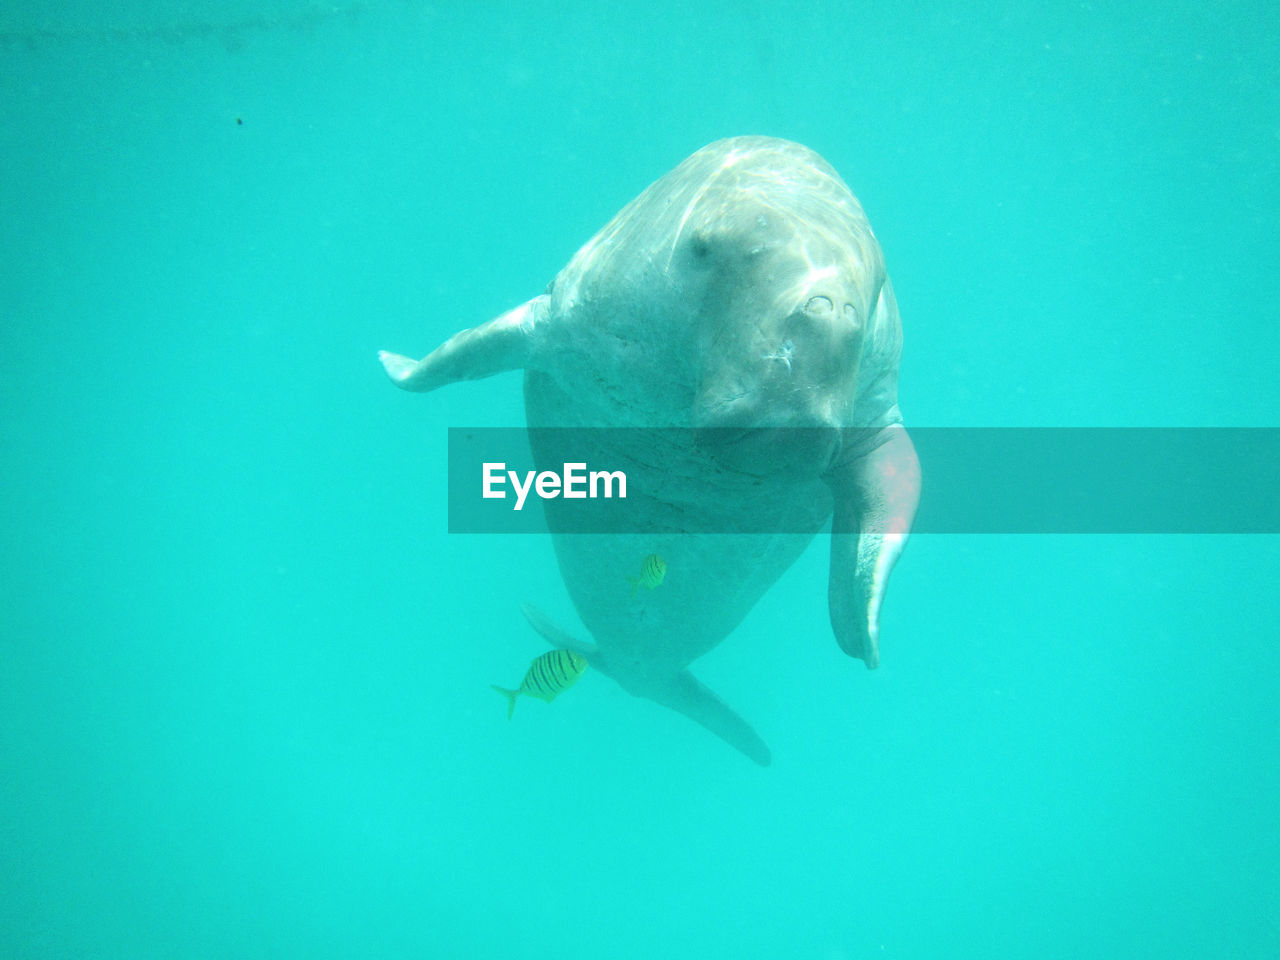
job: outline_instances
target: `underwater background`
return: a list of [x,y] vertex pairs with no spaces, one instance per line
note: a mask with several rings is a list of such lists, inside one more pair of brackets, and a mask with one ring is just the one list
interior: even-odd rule
[[446,534],[446,428],[523,423],[518,373],[411,397],[387,383],[376,350],[416,354],[533,296],[624,203],[694,150],[720,137],[759,132],[801,141],[831,161],[863,203],[884,249],[904,319],[901,405],[909,426],[1280,426],[1280,6],[1264,2],[1060,3],[468,2],[48,3],[10,0],[0,12],[0,950],[3,958],[454,957],[458,958],[1280,956],[1280,541],[1274,536],[916,536],[894,574],[874,673],[838,650],[827,619],[827,547],[820,537],[732,635],[694,668],[769,741],[775,764],[761,770],[700,728],[590,673],[552,705],[523,700],[512,721],[489,685],[513,686],[545,646],[519,615],[526,599],[581,634],[546,537]]

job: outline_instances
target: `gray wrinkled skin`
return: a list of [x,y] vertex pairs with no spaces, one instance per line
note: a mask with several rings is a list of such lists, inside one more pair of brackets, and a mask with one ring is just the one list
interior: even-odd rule
[[[562,575],[593,644],[567,635],[529,605],[524,610],[532,625],[554,644],[574,649],[629,691],[682,711],[763,765],[771,759],[768,749],[747,723],[689,673],[687,666],[726,637],[834,514],[829,602],[833,629],[844,650],[873,667],[878,661],[879,612],[891,567],[904,546],[918,496],[919,470],[896,403],[902,328],[881,252],[859,203],[825,160],[799,145],[760,136],[717,141],[694,154],[625,207],[562,270],[544,294],[478,328],[462,332],[419,361],[384,352],[383,364],[397,385],[418,391],[522,367],[529,427],[683,427],[685,431],[606,434],[606,449],[574,450],[571,458],[652,481],[651,495],[628,503],[654,532],[621,536],[564,534],[562,499],[544,502]],[[714,535],[682,533],[687,515],[731,529],[739,516],[803,534]],[[644,557],[655,552],[667,562],[666,581],[656,589],[630,590]],[[563,453],[534,429],[531,439],[538,468],[559,469]]]

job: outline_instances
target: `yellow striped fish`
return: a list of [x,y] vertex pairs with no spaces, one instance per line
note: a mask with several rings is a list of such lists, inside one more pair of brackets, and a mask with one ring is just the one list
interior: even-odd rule
[[631,596],[634,597],[638,588],[643,586],[651,590],[662,584],[667,568],[665,561],[655,553],[646,557],[642,563],[640,577],[626,577],[632,585]]
[[587,668],[587,660],[578,653],[565,649],[556,649],[535,658],[532,662],[518,690],[512,690],[493,685],[494,690],[507,697],[509,702],[508,719],[513,715],[517,697],[522,694],[550,702],[575,683]]

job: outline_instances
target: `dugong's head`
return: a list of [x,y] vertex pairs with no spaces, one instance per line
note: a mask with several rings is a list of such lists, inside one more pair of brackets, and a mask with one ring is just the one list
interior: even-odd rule
[[825,224],[762,203],[739,203],[706,228],[691,232],[684,252],[693,273],[702,275],[697,384],[691,418],[704,448],[721,461],[746,472],[815,475],[825,472],[839,449],[841,430],[852,422],[866,321],[884,276],[879,256],[864,259],[862,245],[850,240],[847,231],[829,230]]

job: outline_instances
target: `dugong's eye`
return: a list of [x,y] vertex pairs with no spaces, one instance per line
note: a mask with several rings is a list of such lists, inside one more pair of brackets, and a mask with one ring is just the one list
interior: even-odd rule
[[814,296],[809,299],[805,305],[804,309],[806,313],[817,318],[823,318],[832,316],[834,312],[832,301],[828,298],[824,296]]

